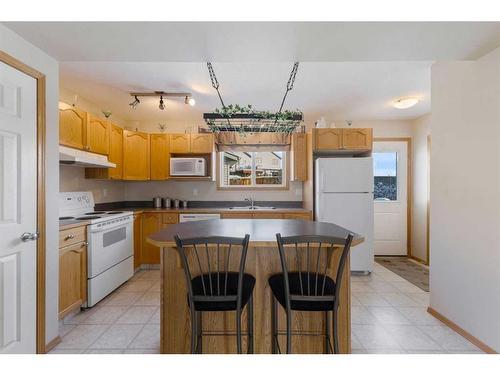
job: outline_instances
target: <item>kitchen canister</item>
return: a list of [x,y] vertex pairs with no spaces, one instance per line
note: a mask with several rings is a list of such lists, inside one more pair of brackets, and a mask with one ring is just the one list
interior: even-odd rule
[[154,197],[153,200],[153,207],[156,208],[161,208],[162,206],[162,198],[160,197]]
[[163,198],[163,207],[166,208],[170,208],[172,203],[170,198]]
[[174,208],[179,208],[180,204],[180,200],[179,199],[175,199],[174,202]]
[[182,208],[187,208],[188,206],[188,202],[187,200],[183,200],[182,203]]

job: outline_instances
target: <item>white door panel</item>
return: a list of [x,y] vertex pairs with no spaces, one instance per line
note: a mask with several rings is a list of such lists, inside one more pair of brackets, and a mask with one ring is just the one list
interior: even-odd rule
[[[382,142],[376,141],[373,147],[373,156],[375,163],[374,171],[375,179],[375,192],[377,195],[377,176],[380,178],[395,179],[396,189],[387,190],[386,199],[374,201],[374,243],[375,255],[407,255],[407,188],[407,167],[407,143],[404,141],[386,141]],[[384,186],[389,186],[394,187],[394,182],[381,182],[381,179],[378,183]],[[387,160],[377,156],[382,154],[387,156]],[[390,164],[389,160],[394,160],[394,164]],[[381,165],[377,166],[378,161]]]
[[36,241],[21,242],[21,234],[25,232],[36,233],[37,180],[36,171],[36,80],[5,64],[0,63],[0,353],[34,353],[36,349]]

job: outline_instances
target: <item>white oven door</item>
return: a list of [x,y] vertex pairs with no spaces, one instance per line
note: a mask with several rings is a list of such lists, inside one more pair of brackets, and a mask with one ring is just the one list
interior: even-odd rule
[[88,278],[92,278],[100,274],[127,258],[133,255],[133,241],[132,218],[124,218],[124,221],[112,227],[98,228],[96,223],[90,226],[88,234]]

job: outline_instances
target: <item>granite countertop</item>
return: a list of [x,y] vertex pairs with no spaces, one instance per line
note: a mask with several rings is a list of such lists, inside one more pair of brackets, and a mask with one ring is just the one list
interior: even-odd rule
[[243,208],[241,209],[231,209],[227,207],[193,208],[162,208],[141,207],[137,208],[123,208],[119,210],[131,211],[135,213],[147,212],[170,213],[216,213],[223,212],[246,213],[256,213],[260,212],[265,213],[309,213],[312,211],[302,208],[285,208],[265,209],[251,210]]
[[148,236],[147,241],[152,244],[159,247],[168,246],[174,244],[174,235],[178,234],[181,238],[217,236],[243,237],[246,233],[250,235],[250,244],[255,245],[267,246],[276,244],[276,233],[281,233],[283,237],[291,236],[314,235],[333,237],[338,239],[339,246],[344,243],[346,236],[351,233],[354,236],[352,244],[354,246],[364,241],[364,237],[349,230],[332,223],[298,220],[268,219],[236,219],[216,221],[212,220],[188,222],[170,225],[163,229]]

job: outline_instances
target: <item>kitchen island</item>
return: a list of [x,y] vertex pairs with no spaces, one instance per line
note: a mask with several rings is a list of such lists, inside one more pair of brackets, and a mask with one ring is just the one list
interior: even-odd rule
[[[351,231],[333,224],[299,220],[271,219],[221,219],[175,224],[149,236],[146,241],[161,248],[161,354],[190,353],[190,322],[185,277],[180,258],[175,248],[174,235],[178,234],[181,238],[216,236],[242,237],[246,234],[251,235],[245,271],[255,276],[256,282],[254,293],[254,353],[271,353],[271,292],[267,281],[270,276],[282,271],[276,241],[276,233],[280,233],[284,236],[301,235],[326,235],[344,239]],[[339,345],[341,353],[350,353],[350,266],[348,260],[344,272],[340,296],[339,319]],[[205,312],[203,316],[203,331],[235,331],[235,312]],[[324,322],[322,312],[304,312],[294,311],[292,329],[301,331],[322,332]],[[236,349],[235,336],[208,336],[203,339],[203,352],[208,353],[234,353]],[[319,336],[293,336],[292,341],[292,349],[294,353],[323,353],[323,338]],[[334,253],[331,265],[328,269],[328,275],[334,278],[341,250]],[[284,331],[285,315],[284,310],[279,307],[278,330]],[[352,247],[364,241],[361,236],[354,234]],[[284,349],[285,339],[283,335],[280,339],[280,347]],[[245,309],[242,319],[245,323]],[[242,348],[246,347],[245,337]],[[243,330],[247,329],[243,322]]]

